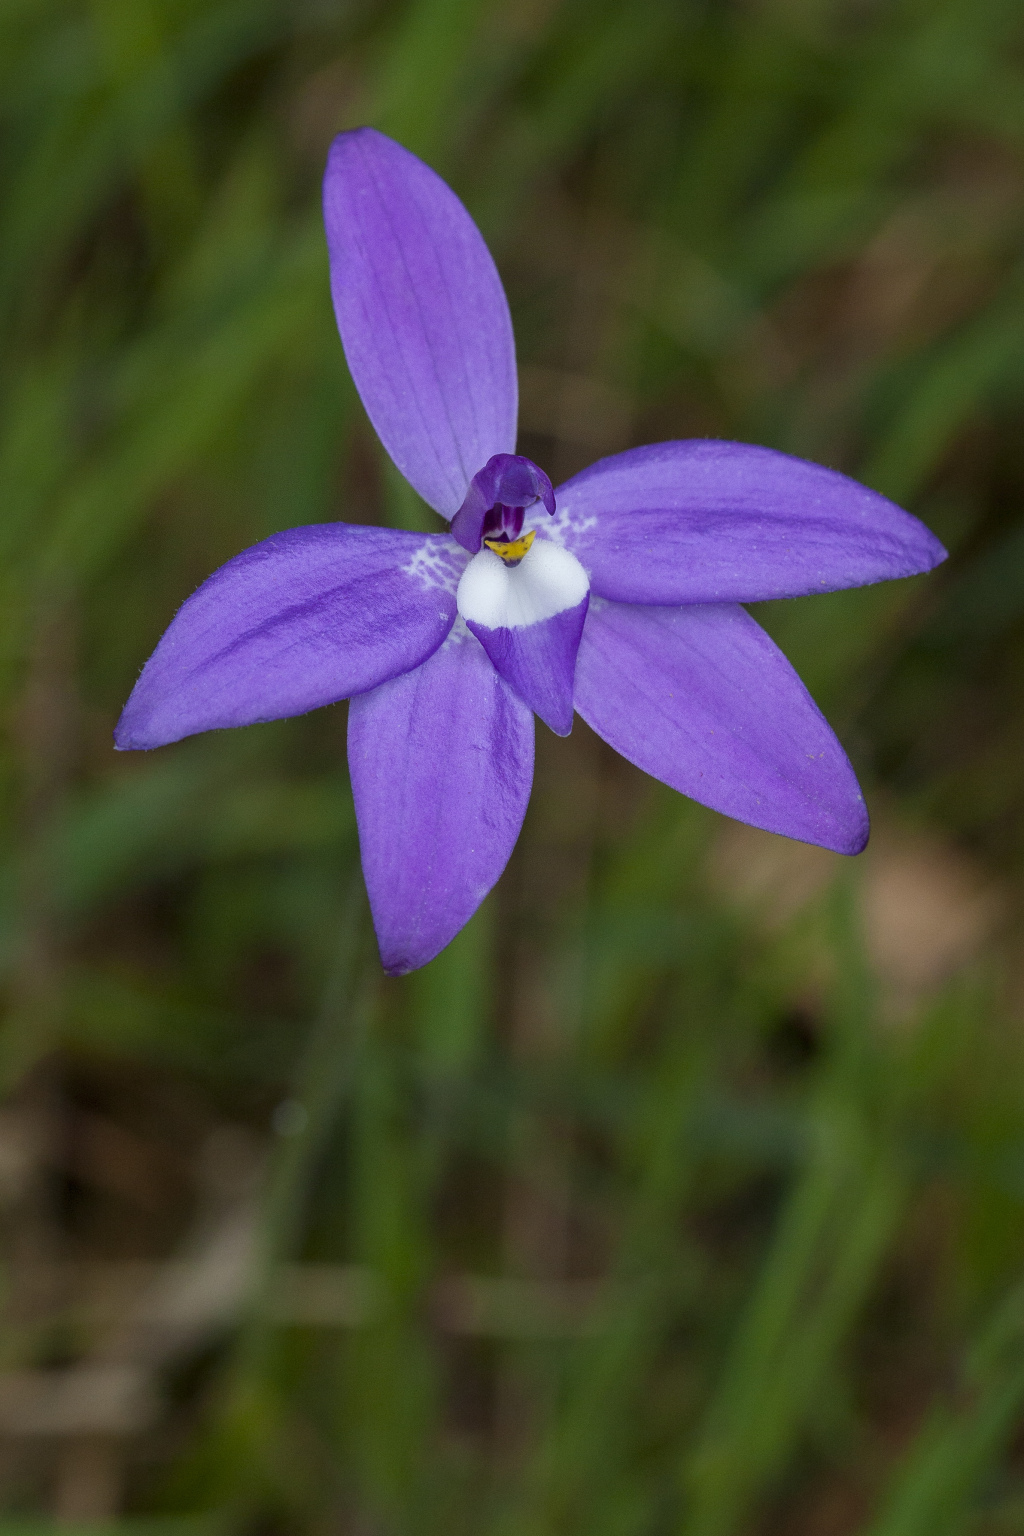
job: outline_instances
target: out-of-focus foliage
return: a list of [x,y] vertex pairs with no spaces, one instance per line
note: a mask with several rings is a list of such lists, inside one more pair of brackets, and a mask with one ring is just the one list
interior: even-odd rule
[[[0,11],[0,679],[2,694],[0,1193],[7,1265],[0,1363],[0,1533],[90,1516],[104,1533],[241,1531],[731,1536],[751,1532],[909,1536],[1024,1532],[1024,1046],[1016,934],[1024,861],[1024,16],[1015,0],[1,0]],[[368,120],[432,161],[478,217],[507,283],[520,344],[523,447],[559,481],[597,456],[655,438],[716,434],[766,443],[847,469],[911,507],[949,543],[954,559],[936,577],[773,607],[762,614],[845,739],[877,817],[878,841],[855,867],[738,831],[634,774],[580,726],[565,743],[539,729],[535,800],[509,872],[466,932],[424,973],[385,983],[370,943],[344,759],[344,708],[116,759],[110,732],[135,675],[179,603],[220,561],[276,529],[334,518],[430,527],[431,517],[382,459],[347,376],[331,313],[317,191],[331,135]]]

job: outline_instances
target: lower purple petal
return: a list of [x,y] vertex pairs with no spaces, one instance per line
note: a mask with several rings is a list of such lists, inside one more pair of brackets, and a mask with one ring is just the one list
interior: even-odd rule
[[529,709],[496,672],[480,647],[461,627],[423,666],[352,700],[349,717],[349,760],[364,873],[384,968],[389,974],[402,974],[423,965],[439,953],[472,916],[505,867],[521,827],[530,793],[533,767],[533,722]]
[[618,752],[645,771],[693,799],[747,823],[846,854],[860,853],[868,838],[868,817],[856,779],[840,744],[790,664],[758,624],[740,606],[718,605],[667,608],[623,605],[593,599],[577,658],[575,704],[583,719]]
[[214,573],[181,607],[145,667],[118,723],[114,738],[119,749],[149,749],[210,729],[237,726],[295,715],[369,689],[418,665],[442,644],[456,617],[455,588],[467,558],[448,535],[430,535],[336,523],[287,530],[243,552]]
[[585,621],[589,599],[589,594],[582,602],[549,618],[527,626],[492,628],[467,620],[468,627],[481,643],[493,665],[524,701],[557,735],[566,736],[571,732],[573,713],[573,691],[576,657]]

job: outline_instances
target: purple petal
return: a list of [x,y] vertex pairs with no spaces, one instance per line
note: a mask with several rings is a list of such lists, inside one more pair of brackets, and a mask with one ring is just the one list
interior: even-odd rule
[[699,802],[752,825],[848,854],[860,852],[868,839],[868,817],[857,782],[841,746],[792,667],[762,629],[741,607],[724,605],[666,608],[621,605],[592,600],[577,660],[575,704],[580,714],[612,747],[643,770]]
[[525,815],[533,772],[533,726],[531,712],[497,674],[480,647],[464,632],[457,631],[422,667],[353,700],[349,716],[349,761],[359,832],[363,868],[384,969],[398,975],[424,965],[444,948],[469,919],[505,868]]
[[142,672],[114,734],[119,749],[153,748],[201,731],[296,715],[369,689],[420,664],[441,645],[456,618],[455,587],[467,558],[450,537],[340,524],[288,529],[243,552],[215,572],[181,607]]
[[400,145],[370,128],[340,134],[331,146],[324,182],[324,210],[335,310],[350,370],[370,419],[398,468],[430,505],[450,519],[461,505],[471,479],[495,453],[513,453],[516,439],[517,383],[512,325],[499,275],[479,232],[457,197],[429,167]]
[[596,594],[623,603],[664,604],[760,600],[842,589],[927,571],[947,557],[944,548],[922,523],[880,495],[833,470],[762,447],[712,440],[659,443],[603,459],[558,488],[554,535],[581,560]]

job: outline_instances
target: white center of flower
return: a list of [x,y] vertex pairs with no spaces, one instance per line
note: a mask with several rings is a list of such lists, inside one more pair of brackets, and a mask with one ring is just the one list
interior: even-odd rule
[[463,573],[457,591],[457,609],[465,621],[490,628],[514,628],[530,626],[577,606],[587,595],[589,583],[586,573],[576,557],[548,540],[537,538],[518,564],[511,567],[489,549],[483,549],[470,560]]

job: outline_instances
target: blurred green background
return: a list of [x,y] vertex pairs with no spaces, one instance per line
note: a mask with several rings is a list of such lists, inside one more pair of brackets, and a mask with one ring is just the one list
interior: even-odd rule
[[[0,1041],[0,1530],[351,1536],[932,1536],[1024,1533],[1024,794],[1024,12],[1010,0],[0,0],[0,683],[3,693],[0,944],[5,1012]],[[110,732],[137,672],[180,602],[221,561],[276,529],[331,519],[431,527],[432,517],[384,461],[349,381],[329,302],[318,184],[332,134],[365,121],[393,134],[439,169],[478,218],[506,281],[520,345],[523,449],[559,481],[600,455],[657,438],[714,435],[762,442],[845,469],[912,508],[953,551],[935,576],[759,610],[835,725],[862,778],[876,831],[855,863],[735,826],[642,778],[578,724],[566,742],[539,728],[535,798],[510,868],[471,925],[430,968],[399,982],[381,977],[365,910],[344,757],[345,708],[117,758]]]

